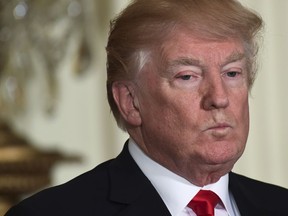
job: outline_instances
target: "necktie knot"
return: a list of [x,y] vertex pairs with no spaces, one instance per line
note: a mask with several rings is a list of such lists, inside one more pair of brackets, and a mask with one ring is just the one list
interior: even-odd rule
[[196,195],[190,202],[188,205],[196,214],[198,216],[214,216],[214,209],[217,204],[221,201],[219,197],[213,192],[209,190],[200,190]]

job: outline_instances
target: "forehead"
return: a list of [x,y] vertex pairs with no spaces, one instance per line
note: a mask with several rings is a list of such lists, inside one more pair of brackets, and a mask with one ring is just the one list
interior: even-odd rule
[[198,37],[193,36],[192,32],[186,31],[180,31],[175,33],[168,38],[162,45],[160,53],[162,60],[170,62],[179,59],[189,59],[196,64],[225,64],[225,62],[239,59],[243,59],[245,56],[244,43],[239,39],[231,39],[227,38],[226,40],[212,40],[202,39]]

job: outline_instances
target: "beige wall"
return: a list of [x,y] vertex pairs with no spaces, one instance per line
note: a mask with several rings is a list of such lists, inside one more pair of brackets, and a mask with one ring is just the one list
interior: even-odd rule
[[287,58],[286,51],[288,48],[288,27],[287,23],[288,17],[287,13],[288,5],[288,1],[284,0],[278,0],[274,1],[266,0],[242,0],[242,2],[250,6],[261,14],[266,24],[264,35],[263,49],[261,51],[259,74],[254,87],[250,101],[251,113],[251,128],[247,148],[245,154],[236,166],[235,170],[253,177],[288,187],[287,179],[288,175],[286,168],[288,164],[288,112],[288,96],[287,98],[288,87],[287,83],[288,81]]
[[[106,102],[105,85],[105,53],[104,49],[107,34],[108,20],[128,2],[128,0],[98,0],[93,4],[86,0],[87,4],[95,11],[91,31],[95,52],[93,64],[83,77],[76,77],[70,72],[69,55],[59,69],[58,77],[59,83],[59,100],[54,115],[49,117],[44,115],[38,105],[37,95],[37,84],[35,84],[31,88],[29,107],[27,114],[16,121],[18,128],[29,136],[33,142],[43,148],[54,147],[68,153],[78,153],[84,158],[81,164],[60,165],[54,170],[53,184],[59,184],[93,167],[102,161],[117,155],[128,136],[120,131],[115,125]],[[254,178],[288,187],[288,173],[285,169],[288,165],[288,98],[286,94],[288,90],[288,66],[286,50],[288,50],[288,29],[287,20],[288,0],[242,0],[242,2],[259,12],[263,17],[266,23],[265,37],[261,54],[261,64],[258,79],[253,90],[250,102],[251,108],[251,131],[246,151],[234,170]],[[34,82],[37,83],[37,74],[35,80]]]

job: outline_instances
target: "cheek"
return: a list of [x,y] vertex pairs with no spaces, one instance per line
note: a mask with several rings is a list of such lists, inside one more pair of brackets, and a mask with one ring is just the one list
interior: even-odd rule
[[143,121],[143,125],[148,134],[149,137],[156,132],[158,139],[166,139],[166,141],[164,142],[171,141],[175,142],[180,139],[182,140],[186,138],[191,140],[191,136],[197,131],[197,126],[199,110],[196,110],[195,100],[189,99],[185,97],[180,96],[174,97],[173,94],[159,95],[151,95],[149,102],[145,105],[146,107],[142,114]]
[[[237,100],[235,104],[235,109],[237,109],[237,112],[239,116],[241,122],[242,120],[243,124],[247,125],[248,128],[249,124],[249,108],[248,95],[245,94],[245,95],[241,97],[237,97],[240,98],[240,100]],[[242,101],[241,99],[242,98]]]
[[[247,140],[247,138],[249,131],[249,109],[248,96],[245,95],[241,97],[239,96],[238,95],[238,99],[234,104],[234,113],[236,122],[238,126],[239,135],[241,139]],[[241,99],[242,97],[242,101]]]
[[169,94],[165,96],[165,100],[162,101],[160,100],[157,101],[160,102],[161,110],[162,115],[165,115],[169,120],[179,124],[181,124],[177,126],[183,126],[186,124],[191,124],[192,122],[196,123],[199,116],[201,112],[200,105],[200,97],[192,93],[187,94],[182,92],[174,94],[171,91]]

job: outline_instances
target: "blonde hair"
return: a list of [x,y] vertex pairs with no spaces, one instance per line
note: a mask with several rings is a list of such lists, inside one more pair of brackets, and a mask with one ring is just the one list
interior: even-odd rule
[[151,52],[162,44],[173,31],[177,31],[177,27],[184,27],[189,29],[194,36],[204,39],[211,40],[223,40],[233,38],[241,39],[244,42],[248,58],[249,76],[248,82],[249,88],[252,86],[256,75],[255,59],[258,49],[257,36],[263,25],[262,20],[259,15],[243,6],[236,0],[134,0],[124,11],[111,22],[111,27],[107,47],[107,89],[108,99],[111,109],[119,127],[125,130],[125,123],[123,120],[112,95],[112,86],[115,81],[126,80],[131,80],[136,73],[138,73],[149,59]]

